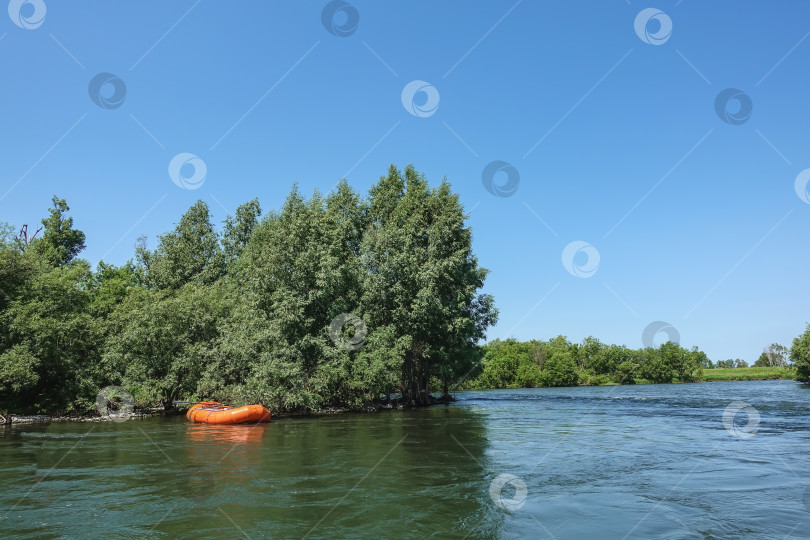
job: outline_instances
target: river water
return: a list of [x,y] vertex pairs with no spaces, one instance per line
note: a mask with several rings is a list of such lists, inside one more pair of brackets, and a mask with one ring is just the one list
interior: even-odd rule
[[0,537],[299,538],[405,538],[429,536],[463,538],[638,538],[810,538],[810,389],[788,380],[689,384],[461,392],[458,403],[419,410],[282,419],[260,426],[214,426],[189,424],[181,417],[94,423],[57,423],[0,427]]

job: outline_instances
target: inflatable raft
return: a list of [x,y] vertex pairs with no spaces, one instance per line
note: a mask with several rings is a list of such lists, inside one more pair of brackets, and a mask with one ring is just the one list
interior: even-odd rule
[[269,422],[271,417],[270,411],[263,406],[256,404],[239,407],[235,407],[212,401],[207,401],[195,404],[188,411],[186,416],[189,421],[213,424],[227,424],[258,423]]

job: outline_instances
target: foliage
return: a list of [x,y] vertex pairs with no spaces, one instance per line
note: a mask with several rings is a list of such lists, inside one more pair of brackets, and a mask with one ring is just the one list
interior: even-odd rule
[[754,365],[760,367],[768,366],[773,367],[784,366],[788,365],[789,356],[789,352],[787,348],[777,343],[773,343],[763,350],[762,354],[758,358]]
[[409,165],[402,176],[394,167],[372,188],[368,211],[369,227],[361,242],[361,260],[363,264],[363,292],[360,303],[360,311],[373,332],[389,332],[397,336],[404,353],[400,385],[405,401],[426,405],[431,392],[430,381],[438,377],[446,390],[453,380],[463,376],[477,342],[484,337],[485,329],[496,321],[497,315],[491,296],[478,294],[488,271],[479,267],[472,251],[472,237],[470,229],[464,226],[465,216],[457,195],[451,192],[449,184],[444,182],[432,190],[423,177]]
[[544,386],[576,386],[579,380],[579,372],[573,355],[569,352],[562,352],[551,356],[546,360],[542,376],[542,381]]
[[503,341],[495,340],[481,348],[484,352],[482,369],[473,379],[464,384],[466,388],[503,388],[549,386],[562,386],[616,384],[632,384],[639,380],[656,383],[691,382],[700,379],[704,366],[712,364],[705,353],[696,348],[688,350],[675,343],[667,342],[655,349],[651,348],[635,350],[622,346],[604,344],[594,337],[588,337],[578,344],[572,343],[562,335],[546,341],[519,342],[512,339]]
[[744,368],[748,368],[748,363],[744,360],[738,358],[736,359],[731,359],[718,361],[715,366],[715,368],[725,369]]
[[181,218],[173,231],[160,236],[157,249],[153,251],[147,249],[143,240],[136,254],[142,269],[147,286],[152,289],[178,289],[189,282],[209,286],[224,274],[224,262],[218,234],[211,223],[207,203],[198,200]]
[[[154,251],[142,239],[133,260],[118,267],[100,261],[94,269],[78,256],[84,247],[85,233],[74,228],[67,203],[55,196],[41,235],[14,235],[12,226],[0,225],[0,409],[21,412],[57,413],[93,411],[99,389],[118,384],[133,394],[138,405],[171,407],[174,399],[213,399],[236,403],[261,402],[277,412],[304,412],[333,408],[360,408],[375,400],[401,394],[403,403],[430,404],[433,394],[458,388],[500,388],[646,382],[685,382],[699,380],[712,364],[703,352],[667,342],[654,350],[604,344],[592,336],[573,344],[565,336],[522,342],[510,339],[479,345],[498,316],[491,296],[480,292],[488,271],[478,265],[464,209],[446,181],[433,188],[411,165],[400,171],[393,165],[364,198],[343,181],[329,194],[304,197],[295,186],[280,209],[263,215],[257,199],[246,203],[225,219],[221,231],[214,227],[207,203],[196,201],[171,231],[159,236]],[[794,341],[790,354],[799,379],[810,382],[810,328]],[[785,351],[774,344],[769,350],[770,365],[784,365]]]
[[[159,236],[154,250],[141,238],[133,261],[117,267],[100,261],[94,271],[86,261],[76,258],[84,247],[85,234],[74,228],[66,201],[55,197],[41,234],[21,242],[10,225],[0,226],[0,406],[14,411],[51,412],[92,410],[97,392],[106,385],[121,385],[134,395],[138,405],[170,407],[178,399],[217,399],[236,403],[261,402],[277,411],[309,411],[333,407],[361,407],[383,396],[402,394],[404,401],[426,405],[437,386],[446,392],[467,374],[480,372],[482,352],[478,344],[498,315],[490,296],[479,293],[488,271],[478,266],[464,209],[446,181],[433,188],[411,165],[402,172],[392,166],[364,199],[343,180],[329,195],[302,196],[295,187],[280,210],[263,215],[257,199],[243,204],[216,230],[207,203],[198,200],[182,215],[173,230]],[[521,382],[537,379],[538,371],[523,374]]]
[[70,263],[85,247],[85,234],[81,231],[73,228],[73,218],[64,216],[70,210],[65,200],[54,196],[52,200],[53,207],[49,211],[49,216],[41,221],[45,231],[43,235],[32,241],[30,245],[31,249],[54,266],[60,266]]
[[6,222],[0,222],[0,249],[5,250],[9,249],[13,249],[16,245],[14,232],[15,233],[13,226],[12,226]]
[[109,375],[120,374],[122,385],[132,389],[140,405],[159,403],[170,409],[172,400],[182,399],[195,393],[197,386],[211,360],[217,356],[215,345],[218,338],[218,321],[228,316],[229,304],[221,287],[206,287],[188,283],[179,290],[157,290],[135,289],[109,318],[110,326],[102,361]]
[[90,298],[87,288],[92,273],[86,262],[78,260],[60,267],[48,267],[29,260],[33,255],[21,255],[32,274],[17,277],[23,282],[21,287],[15,289],[2,313],[3,349],[0,353],[0,377],[5,383],[0,390],[0,403],[12,410],[68,411],[87,407],[94,399],[94,379],[91,367],[97,360],[98,331],[95,322],[89,312]]
[[261,208],[258,199],[254,199],[236,208],[236,216],[228,216],[224,223],[224,229],[222,237],[222,248],[226,261],[229,266],[233,264],[237,261],[248,244],[261,216]]
[[754,363],[754,367],[766,367],[770,366],[770,361],[767,354],[763,352]]
[[790,351],[790,357],[796,369],[796,380],[803,382],[810,382],[810,323],[808,323],[805,332],[795,338],[792,343]]
[[[496,340],[482,347],[484,352],[483,359],[483,369],[472,386],[478,388],[499,388],[536,387],[542,385],[541,377],[542,367],[547,357],[536,342],[521,343],[511,339],[503,341]],[[464,386],[470,387],[472,385],[468,384]]]

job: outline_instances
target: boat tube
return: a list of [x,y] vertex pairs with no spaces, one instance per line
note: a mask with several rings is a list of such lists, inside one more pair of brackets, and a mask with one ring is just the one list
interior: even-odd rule
[[262,405],[256,404],[248,405],[240,407],[235,407],[212,401],[205,401],[193,405],[188,411],[186,416],[189,421],[213,424],[221,424],[262,423],[269,422],[271,417],[270,411]]

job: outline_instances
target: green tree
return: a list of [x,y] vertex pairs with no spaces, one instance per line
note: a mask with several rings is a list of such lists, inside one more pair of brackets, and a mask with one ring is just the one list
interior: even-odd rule
[[582,340],[577,350],[577,360],[581,369],[586,369],[594,371],[597,373],[608,373],[608,367],[606,363],[607,358],[603,355],[605,347],[597,338],[590,336]]
[[638,372],[641,378],[656,383],[672,383],[674,376],[674,372],[671,366],[662,358],[661,351],[661,347],[671,342],[665,342],[659,349],[649,348],[639,350],[638,354],[639,368]]
[[632,360],[625,360],[618,365],[614,377],[615,381],[621,384],[634,384],[637,376],[638,368],[638,364]]
[[577,364],[572,353],[568,351],[552,355],[546,360],[542,374],[542,381],[544,386],[577,386],[579,379]]
[[669,373],[667,377],[670,381],[675,378],[681,382],[691,382],[697,380],[700,376],[702,372],[701,362],[703,354],[695,348],[693,351],[689,351],[679,345],[679,344],[667,341],[660,346],[658,351],[662,362],[666,369]]
[[478,293],[488,272],[479,266],[471,248],[472,233],[464,223],[466,216],[456,194],[451,193],[449,184],[442,182],[435,190],[429,187],[424,177],[409,165],[402,176],[394,167],[372,188],[369,206],[370,226],[363,239],[362,252],[364,276],[362,311],[373,329],[398,336],[404,351],[401,382],[403,398],[420,405],[429,403],[431,379],[435,376],[447,381],[464,374],[448,367],[459,352],[472,351],[478,341],[483,339],[486,328],[495,322],[497,315],[491,296]]
[[66,217],[69,207],[64,199],[53,196],[52,201],[53,207],[49,210],[50,215],[42,221],[45,233],[31,242],[30,247],[38,254],[54,266],[60,266],[70,263],[85,247],[85,234],[81,231],[73,228],[73,217]]
[[767,360],[767,366],[776,367],[786,366],[789,358],[789,352],[787,348],[777,343],[773,343],[763,350],[763,354]]
[[248,244],[253,233],[258,224],[262,212],[258,199],[253,199],[237,208],[235,216],[228,216],[224,223],[224,230],[221,243],[225,258],[229,265],[237,261]]
[[484,388],[501,388],[534,387],[543,385],[541,367],[537,361],[536,350],[531,342],[522,343],[512,339],[502,340],[496,340],[482,347],[483,353],[483,368],[475,383],[470,386]]
[[212,284],[224,274],[224,258],[221,251],[219,237],[210,220],[208,204],[200,200],[195,203],[181,218],[174,231],[160,236],[157,249],[153,251],[148,250],[143,238],[136,254],[143,271],[146,284],[152,289],[178,289],[187,283],[204,284]]
[[6,250],[13,249],[17,246],[14,227],[6,222],[0,221],[0,250]]
[[0,379],[5,382],[0,388],[0,402],[15,410],[47,413],[83,410],[91,407],[98,386],[92,375],[92,369],[98,360],[98,330],[88,311],[90,300],[88,290],[91,274],[88,263],[79,260],[67,265],[54,268],[39,266],[35,274],[29,276],[2,313],[6,335],[4,342],[5,349],[0,355]]
[[23,344],[16,344],[0,353],[0,393],[0,407],[19,409],[26,406],[18,400],[23,393],[33,391],[39,381],[40,365],[40,360],[32,354],[30,350]]
[[100,261],[88,284],[88,289],[91,299],[90,310],[94,317],[105,318],[123,301],[130,289],[141,284],[141,276],[136,267],[131,261],[119,267]]
[[208,365],[218,356],[216,348],[219,337],[219,323],[229,315],[231,305],[226,301],[226,292],[223,287],[188,284],[179,289],[158,291],[134,288],[110,316],[108,336],[103,359],[106,373],[120,373],[120,379],[112,382],[126,386],[133,394],[140,405],[160,403],[167,409],[171,409],[173,400],[197,397],[198,382],[202,379]]
[[807,383],[810,382],[810,323],[808,323],[805,331],[794,339],[790,351],[790,357],[796,368],[796,380]]
[[696,347],[693,347],[691,351],[690,351],[693,356],[694,354],[694,362],[700,366],[700,368],[711,369],[715,366],[708,357],[705,352],[701,351]]
[[[268,331],[260,345],[259,360],[253,368],[251,382],[260,396],[286,410],[310,410],[325,406],[355,404],[378,397],[384,385],[380,362],[386,365],[392,360],[390,354],[374,354],[363,341],[360,348],[346,347],[329,332],[334,320],[351,315],[362,318],[358,305],[361,294],[360,262],[358,255],[364,220],[364,210],[359,197],[342,181],[326,200],[317,192],[307,201],[294,187],[280,212],[264,219],[254,233],[241,261],[240,281],[248,286],[253,304],[266,321]],[[390,351],[400,351],[400,344],[390,342],[391,334],[369,335],[367,341]]]

